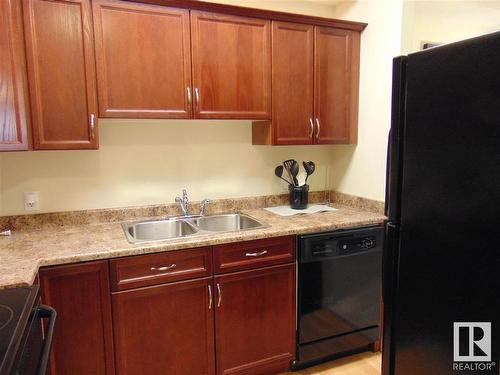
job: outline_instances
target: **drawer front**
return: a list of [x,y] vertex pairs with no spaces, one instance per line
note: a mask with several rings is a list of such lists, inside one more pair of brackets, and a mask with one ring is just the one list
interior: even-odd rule
[[214,272],[218,274],[261,267],[264,266],[282,264],[295,261],[295,236],[281,237],[220,245],[214,247]]
[[194,278],[210,276],[212,272],[211,251],[210,247],[199,248],[167,252],[163,253],[134,256],[111,260],[110,265],[111,289],[117,291],[140,287],[149,286],[157,284]]

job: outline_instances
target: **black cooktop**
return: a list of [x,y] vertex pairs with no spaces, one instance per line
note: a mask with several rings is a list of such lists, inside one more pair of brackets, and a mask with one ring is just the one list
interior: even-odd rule
[[19,338],[23,333],[33,307],[38,295],[38,286],[0,290],[0,372],[6,366],[8,361],[12,360],[12,356],[17,352]]

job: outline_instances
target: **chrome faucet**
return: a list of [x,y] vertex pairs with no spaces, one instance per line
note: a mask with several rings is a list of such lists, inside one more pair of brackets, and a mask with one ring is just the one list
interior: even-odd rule
[[[190,211],[190,204],[188,196],[186,189],[182,189],[182,198],[178,197],[175,198],[175,202],[181,207],[182,212],[185,217],[191,216]],[[203,199],[200,203],[200,210],[199,215],[192,215],[195,216],[204,216],[205,214],[206,208],[210,201],[209,199]]]
[[209,199],[203,199],[200,204],[200,210],[199,214],[200,216],[204,216],[205,214],[206,208],[210,201]]
[[182,192],[183,193],[182,198],[178,197],[175,198],[175,202],[179,204],[181,208],[184,215],[185,216],[189,216],[190,214],[190,205],[187,192],[186,189],[183,189]]

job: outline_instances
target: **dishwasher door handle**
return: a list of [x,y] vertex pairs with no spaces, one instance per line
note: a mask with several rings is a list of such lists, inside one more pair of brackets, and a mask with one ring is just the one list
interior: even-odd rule
[[333,250],[329,249],[327,250],[317,251],[313,251],[312,254],[313,256],[329,254],[333,253]]
[[48,318],[49,320],[45,337],[43,350],[41,356],[37,374],[42,375],[46,374],[47,365],[49,359],[52,346],[55,323],[57,318],[57,314],[56,310],[49,306],[45,305],[40,305],[38,309],[38,318]]

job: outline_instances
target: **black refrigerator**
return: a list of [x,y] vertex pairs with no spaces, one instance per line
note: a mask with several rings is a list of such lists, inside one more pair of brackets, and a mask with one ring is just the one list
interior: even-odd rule
[[383,339],[382,375],[499,374],[500,326],[500,32],[437,47],[394,59],[392,117],[389,141],[386,204],[387,221],[383,265],[384,332]]

